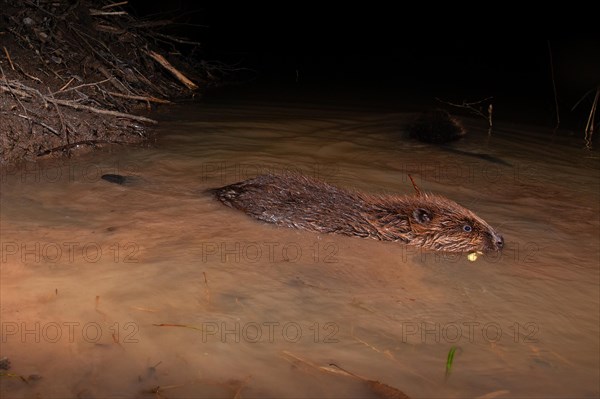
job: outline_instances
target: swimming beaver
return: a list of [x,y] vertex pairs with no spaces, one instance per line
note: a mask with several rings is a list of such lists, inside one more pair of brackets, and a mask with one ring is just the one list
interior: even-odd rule
[[410,137],[427,143],[442,144],[458,140],[465,136],[466,132],[459,120],[453,117],[444,109],[437,108],[423,113],[408,127]]
[[387,241],[397,241],[434,250],[453,252],[497,251],[503,248],[504,240],[493,228],[472,212],[452,201],[440,196],[422,193],[417,188],[417,196],[372,195],[341,189],[318,180],[299,175],[274,175],[268,174],[212,190],[217,199],[227,206],[238,209],[257,219],[274,224],[324,233],[336,233],[351,236],[365,237]]

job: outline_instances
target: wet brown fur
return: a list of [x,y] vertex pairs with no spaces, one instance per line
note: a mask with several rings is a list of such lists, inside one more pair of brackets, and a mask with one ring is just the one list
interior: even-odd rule
[[[433,250],[453,252],[493,251],[500,250],[503,245],[503,238],[483,220],[472,212],[456,203],[441,196],[430,194],[407,196],[385,195],[373,195],[341,189],[318,180],[298,175],[263,175],[255,178],[212,190],[217,199],[227,206],[238,209],[257,219],[278,225],[324,233],[334,233],[387,241],[397,241]],[[465,226],[470,226],[472,231],[465,231]]]

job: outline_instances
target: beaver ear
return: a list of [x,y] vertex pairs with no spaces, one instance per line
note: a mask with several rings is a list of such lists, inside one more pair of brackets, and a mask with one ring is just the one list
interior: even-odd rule
[[432,219],[432,214],[427,210],[420,208],[417,209],[413,211],[413,216],[415,220],[419,223],[424,224],[430,222]]

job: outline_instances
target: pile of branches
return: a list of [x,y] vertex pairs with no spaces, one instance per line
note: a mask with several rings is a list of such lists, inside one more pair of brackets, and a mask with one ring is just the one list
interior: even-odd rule
[[159,104],[167,104],[174,98],[193,95],[202,86],[206,85],[211,71],[191,67],[177,47],[196,48],[198,43],[160,33],[156,25],[165,25],[168,21],[137,20],[122,8],[127,2],[114,3],[100,0],[0,0],[0,164],[51,155],[70,155],[73,150],[101,145],[140,143],[148,137],[147,126],[157,122],[139,114]]

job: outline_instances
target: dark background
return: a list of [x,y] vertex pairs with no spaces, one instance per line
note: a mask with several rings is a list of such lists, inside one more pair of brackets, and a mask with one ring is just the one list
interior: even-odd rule
[[168,29],[175,33],[201,42],[202,59],[217,60],[246,69],[231,77],[232,81],[250,83],[254,86],[284,91],[304,89],[321,92],[325,95],[362,98],[369,102],[377,98],[386,103],[436,105],[435,96],[451,102],[474,101],[493,96],[496,116],[548,126],[556,124],[556,116],[551,69],[553,65],[561,115],[561,126],[580,128],[587,118],[593,98],[590,94],[573,113],[570,109],[589,91],[594,90],[600,83],[600,41],[596,35],[582,34],[578,38],[562,39],[551,38],[535,33],[515,33],[510,20],[503,21],[501,32],[481,21],[478,26],[465,26],[464,21],[445,18],[443,9],[436,19],[425,10],[398,10],[364,2],[359,6],[337,5],[327,6],[301,3],[279,2],[282,5],[214,2],[204,5],[199,2],[178,0],[168,2],[130,1],[130,11],[138,16],[148,18],[170,18],[177,23]]

